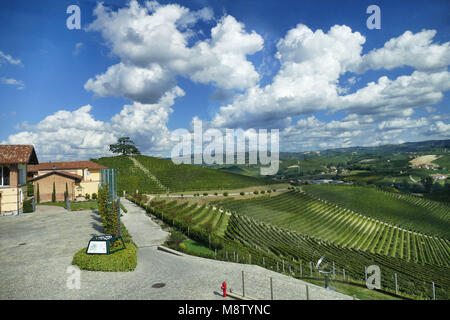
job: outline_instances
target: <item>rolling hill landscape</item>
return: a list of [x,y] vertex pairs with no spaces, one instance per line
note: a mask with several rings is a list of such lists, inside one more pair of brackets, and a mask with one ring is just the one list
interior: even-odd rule
[[[313,281],[318,275],[312,265],[317,258],[324,254],[333,263],[334,281],[341,281],[347,285],[360,286],[364,283],[366,267],[374,264],[380,267],[382,274],[382,293],[388,296],[418,299],[429,299],[434,294],[446,299],[450,298],[450,217],[448,172],[449,140],[368,148],[355,148],[283,155],[283,164],[279,174],[269,177],[248,174],[250,166],[216,166],[212,168],[189,165],[175,165],[170,160],[139,155],[129,157],[121,156],[96,159],[98,163],[118,169],[119,190],[127,190],[129,199],[140,205],[170,228],[182,233],[188,239],[183,248],[177,245],[172,247],[192,254],[230,261],[255,264],[296,277]],[[277,190],[281,182],[289,187]],[[309,169],[314,174],[304,175]],[[210,190],[223,190],[212,194]],[[286,174],[290,170],[296,174]]]

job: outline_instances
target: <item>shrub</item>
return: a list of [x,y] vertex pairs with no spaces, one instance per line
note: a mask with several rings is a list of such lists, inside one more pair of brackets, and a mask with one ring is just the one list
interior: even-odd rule
[[253,193],[256,195],[259,193],[256,189]]
[[118,272],[131,271],[135,269],[137,265],[137,250],[136,246],[132,243],[126,244],[126,249],[118,251],[112,254],[108,255],[90,255],[85,253],[86,248],[82,249],[76,253],[72,261],[72,264],[78,266],[81,270],[99,271],[114,272]]
[[32,201],[33,200],[24,200],[23,203],[23,212],[25,213],[29,213],[33,212]]
[[224,192],[223,195],[224,196],[228,196],[228,192]]
[[88,201],[90,199],[90,195],[91,194],[87,193],[86,192],[85,197]]
[[240,192],[240,195],[243,196],[245,195],[245,192]]
[[208,196],[208,193],[205,192],[204,194],[203,192],[203,196]]
[[27,195],[30,197],[34,195],[34,190],[33,185],[32,183],[28,183],[27,186]]
[[269,190],[267,190],[267,193],[271,193],[272,192],[269,188]]
[[214,192],[214,195],[217,196],[219,194],[216,192]]
[[97,193],[93,193],[92,195],[92,199],[95,200],[97,200]]
[[263,190],[259,193],[264,194],[265,194],[265,191]]
[[175,230],[173,231],[172,231],[169,237],[166,242],[169,245],[177,246],[185,240],[186,238],[183,233]]

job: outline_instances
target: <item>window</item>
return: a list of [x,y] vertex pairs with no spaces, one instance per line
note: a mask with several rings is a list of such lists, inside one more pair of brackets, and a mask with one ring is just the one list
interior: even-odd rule
[[8,167],[6,166],[0,166],[0,186],[9,186],[10,184],[10,171]]
[[26,184],[26,166],[24,165],[23,167],[19,167],[18,170],[18,185],[20,186]]

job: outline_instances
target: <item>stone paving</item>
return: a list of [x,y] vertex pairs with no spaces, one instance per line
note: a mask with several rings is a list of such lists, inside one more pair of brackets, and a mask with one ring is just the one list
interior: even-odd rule
[[[245,289],[247,297],[270,299],[270,277],[273,278],[274,299],[306,299],[305,283],[254,265],[245,265],[207,259],[185,255],[179,256],[157,250],[157,245],[163,242],[167,234],[159,228],[158,224],[147,217],[144,211],[127,200],[121,200],[128,211],[123,217],[123,221],[138,246],[138,265],[135,271],[117,273],[81,271],[81,289],[68,289],[66,285],[69,274],[67,270],[76,251],[86,246],[92,234],[101,234],[101,224],[97,213],[93,211],[67,212],[64,208],[45,206],[38,206],[37,212],[14,217],[0,217],[0,299],[177,299],[181,300],[212,299],[223,299],[220,294],[221,283],[225,280],[234,292],[242,294],[242,271],[244,271]],[[351,297],[308,284],[310,299],[351,299]],[[152,288],[155,283],[165,283],[163,288]]]

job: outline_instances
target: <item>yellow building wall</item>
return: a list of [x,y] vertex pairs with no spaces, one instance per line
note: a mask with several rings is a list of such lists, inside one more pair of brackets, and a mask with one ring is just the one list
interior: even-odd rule
[[[91,197],[93,193],[98,193],[98,188],[100,185],[101,180],[101,176],[100,169],[96,169],[90,170],[85,168],[83,169],[59,170],[55,171],[62,171],[67,172],[78,175],[83,177],[83,179],[80,183],[76,183],[74,190],[75,197],[82,196],[84,197],[87,192]],[[42,170],[33,176],[35,177],[40,176],[56,170]],[[78,188],[81,187],[81,190]]]
[[[12,213],[16,214],[22,210],[23,210],[23,202],[26,196],[26,187],[20,187],[18,188],[0,188],[1,198],[1,214]],[[21,190],[21,195],[19,194]]]

